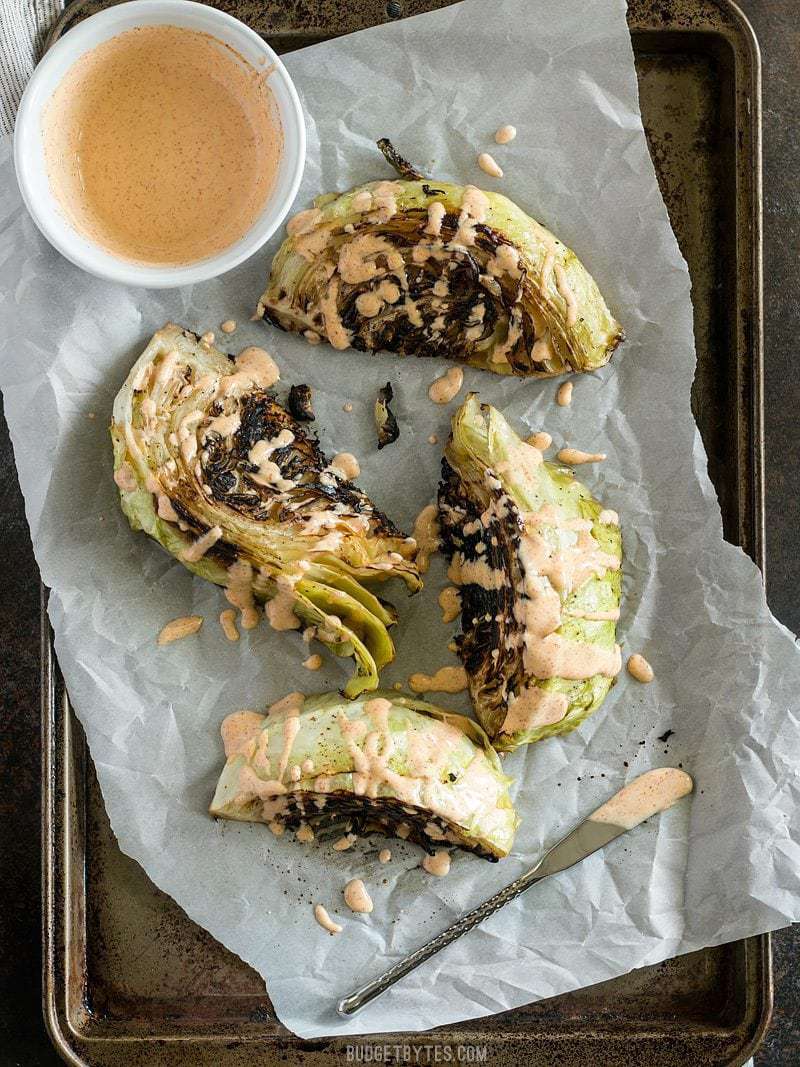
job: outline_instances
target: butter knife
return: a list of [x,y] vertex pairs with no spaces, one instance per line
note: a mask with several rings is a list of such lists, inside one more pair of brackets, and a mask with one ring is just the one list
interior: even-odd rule
[[382,994],[399,980],[541,880],[571,867],[652,816],[663,812],[692,791],[693,781],[682,769],[664,768],[646,772],[632,781],[591,814],[565,837],[546,852],[535,866],[512,883],[478,906],[430,941],[401,960],[384,973],[340,1000],[337,1006],[338,1014],[349,1017]]

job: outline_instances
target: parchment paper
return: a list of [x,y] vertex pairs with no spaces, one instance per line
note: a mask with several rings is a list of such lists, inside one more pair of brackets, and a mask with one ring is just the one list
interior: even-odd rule
[[[311,48],[287,57],[309,118],[309,159],[297,207],[306,207],[314,194],[389,174],[372,141],[390,134],[400,151],[436,176],[498,187],[547,224],[582,257],[627,330],[628,340],[605,371],[576,379],[572,408],[555,406],[556,382],[506,380],[468,370],[465,385],[504,410],[521,431],[545,428],[561,443],[609,453],[606,463],[582,471],[594,491],[621,515],[625,548],[625,599],[619,634],[626,654],[641,650],[654,665],[657,681],[646,688],[623,676],[601,710],[573,735],[515,752],[506,762],[524,822],[512,857],[497,866],[459,853],[448,878],[436,879],[419,869],[420,850],[392,841],[393,863],[378,864],[379,838],[346,854],[273,837],[264,827],[215,823],[205,813],[223,759],[217,726],[228,711],[263,706],[291,689],[338,688],[351,665],[328,657],[318,676],[304,670],[299,638],[261,628],[229,645],[216,623],[222,592],[192,577],[146,537],[131,532],[118,507],[107,428],[113,396],[151,333],[169,318],[201,331],[232,317],[242,323],[227,347],[263,343],[278,357],[283,383],[312,383],[324,448],[352,451],[361,459],[365,489],[406,529],[435,492],[441,451],[426,438],[445,440],[450,412],[431,405],[425,390],[443,363],[314,348],[262,324],[249,324],[275,246],[220,280],[171,293],[133,291],[97,281],[68,264],[38,235],[17,194],[7,145],[1,174],[0,375],[36,554],[47,585],[60,665],[89,742],[118,842],[189,915],[262,973],[281,1021],[301,1036],[422,1029],[518,1006],[682,953],[785,925],[800,916],[797,784],[799,660],[792,636],[769,616],[758,571],[739,549],[723,543],[719,511],[688,402],[694,364],[689,280],[659,193],[641,127],[630,41],[621,0],[509,0],[467,3]],[[541,885],[425,966],[359,1016],[337,1020],[333,1002],[508,881],[626,779],[652,766],[680,763],[697,778],[695,797],[584,864]],[[445,568],[436,560],[425,593],[411,601],[396,587],[398,661],[383,675],[386,684],[452,662],[436,602]],[[379,455],[370,413],[377,388],[391,380],[402,437]],[[520,132],[514,144],[494,150],[508,176],[498,183],[477,172],[475,161],[499,125],[512,122]],[[157,650],[154,639],[164,621],[191,611],[207,617],[200,636]],[[362,876],[376,902],[372,916],[350,916],[340,894],[351,876]],[[312,919],[312,902],[323,902],[346,926],[332,939]],[[463,696],[440,701],[464,710]]]

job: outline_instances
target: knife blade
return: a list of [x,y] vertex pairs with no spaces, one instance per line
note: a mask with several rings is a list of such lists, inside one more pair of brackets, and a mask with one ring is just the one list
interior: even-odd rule
[[675,768],[663,768],[644,773],[631,781],[546,852],[535,866],[513,882],[462,917],[440,934],[401,960],[381,975],[360,987],[338,1002],[337,1010],[340,1015],[349,1016],[360,1010],[421,964],[465,934],[532,886],[545,878],[563,871],[604,847],[648,818],[666,810],[693,790],[693,781],[687,773]]

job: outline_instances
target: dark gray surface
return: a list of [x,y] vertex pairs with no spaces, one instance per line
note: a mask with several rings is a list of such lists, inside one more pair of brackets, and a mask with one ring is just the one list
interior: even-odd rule
[[[0,504],[3,570],[0,585],[0,780],[4,785],[0,807],[0,1065],[28,1067],[61,1063],[49,1045],[40,1014],[39,807],[38,573],[32,553],[5,422],[0,418]],[[800,73],[800,7],[795,0],[744,0],[741,5],[754,24],[764,59],[764,156],[767,559],[769,601],[776,615],[795,631],[800,630],[800,468],[798,461],[800,394],[797,341],[800,331]],[[800,1062],[800,926],[774,936],[776,993],[774,1023],[756,1059],[757,1067],[796,1067]]]
[[[763,65],[764,179],[764,236],[767,586],[768,600],[775,615],[796,633],[800,632],[800,496],[800,420],[800,381],[794,372],[797,363],[796,338],[800,329],[800,178],[800,6],[793,0],[746,0],[740,5],[752,22],[761,46]],[[800,1062],[800,925],[774,935],[775,1007],[773,1024],[755,1060],[757,1067],[796,1067]]]

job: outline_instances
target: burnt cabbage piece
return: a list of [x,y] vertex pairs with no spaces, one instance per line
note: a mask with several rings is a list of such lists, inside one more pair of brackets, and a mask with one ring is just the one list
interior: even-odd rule
[[540,451],[520,439],[496,408],[481,404],[472,393],[453,417],[438,496],[443,551],[451,559],[449,577],[460,588],[462,633],[456,643],[468,677],[469,691],[478,718],[499,751],[573,730],[603,702],[622,663],[615,637],[621,592],[621,538],[617,514],[604,508],[565,466],[544,461]]
[[282,329],[302,332],[315,344],[323,337],[337,349],[381,350],[421,356],[441,356],[500,374],[545,377],[603,367],[623,338],[622,328],[610,312],[593,278],[570,249],[502,194],[426,179],[396,155],[386,141],[378,143],[403,177],[393,181],[372,181],[344,193],[319,196],[314,207],[295,216],[287,226],[288,236],[273,260],[268,285],[258,305],[258,315]]
[[287,406],[291,414],[299,421],[308,422],[315,421],[311,388],[306,384],[291,385],[287,399]]
[[266,612],[275,629],[307,628],[336,655],[355,658],[356,673],[344,690],[349,697],[377,686],[379,670],[395,656],[387,629],[396,621],[395,611],[363,584],[399,576],[413,592],[422,586],[413,560],[414,546],[340,469],[330,466],[316,439],[280,405],[268,389],[278,372],[263,349],[246,350],[235,361],[180,327],[169,324],[156,333],[136,363],[115,400],[111,429],[116,479],[123,509],[133,528],[144,530],[195,574],[226,588],[227,599],[241,611],[245,629],[258,623],[257,601],[268,601]]
[[378,449],[380,450],[398,439],[400,432],[396,417],[390,407],[393,397],[393,391],[390,381],[385,386],[379,389],[374,406],[374,419],[377,433]]
[[265,716],[251,711],[236,712],[224,721],[222,731],[227,759],[209,810],[216,817],[268,823],[276,833],[290,827],[305,841],[320,833],[342,835],[344,847],[372,830],[413,840],[430,852],[443,843],[452,843],[494,861],[505,856],[511,848],[518,820],[507,790],[511,780],[501,772],[499,760],[483,730],[473,721],[390,690],[345,702],[338,693],[309,696],[293,692],[273,706]]

